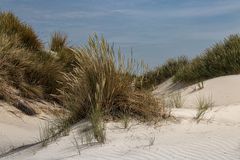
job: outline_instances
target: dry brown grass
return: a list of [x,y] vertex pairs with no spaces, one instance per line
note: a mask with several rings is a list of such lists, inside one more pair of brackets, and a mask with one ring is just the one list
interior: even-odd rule
[[[90,37],[87,45],[81,48],[72,50],[75,52],[77,63],[71,73],[64,73],[65,82],[61,91],[66,106],[72,113],[71,117],[74,122],[84,118],[88,118],[92,119],[97,110],[101,113],[103,119],[114,118],[121,118],[122,115],[127,114],[132,117],[144,120],[150,120],[162,118],[163,114],[163,106],[159,105],[158,101],[147,91],[140,91],[133,86],[134,78],[131,76],[134,68],[133,60],[129,60],[127,64],[125,62],[121,52],[116,57],[113,47],[110,46],[104,38],[99,39],[95,34],[94,36]],[[98,131],[104,129],[99,129],[99,123],[96,129]],[[100,132],[96,135],[103,134],[103,132]],[[95,133],[95,138],[97,138]],[[98,120],[98,122],[102,120]]]
[[88,118],[92,124],[92,129],[95,137],[99,142],[104,143],[105,139],[105,134],[104,121],[110,119],[120,119],[124,115],[141,120],[150,121],[160,119],[164,116],[164,106],[160,104],[158,100],[152,96],[151,92],[147,91],[142,91],[135,87],[136,78],[135,73],[136,68],[133,59],[125,60],[120,50],[116,55],[112,46],[108,44],[104,38],[98,39],[97,35],[90,37],[87,45],[77,48],[72,48],[67,45],[67,36],[60,33],[55,33],[52,37],[50,49],[53,51],[44,51],[41,42],[30,26],[22,22],[10,12],[2,12],[0,15],[0,98],[3,98],[25,111],[31,114],[24,104],[19,102],[16,97],[25,97],[34,99],[55,98],[58,93],[62,96],[57,100],[63,101],[65,106],[71,112],[70,117],[60,117],[59,121],[51,127],[46,130],[43,137],[48,137],[44,140],[50,141],[61,135],[73,124],[84,118]]
[[41,50],[43,47],[42,43],[34,31],[31,26],[27,25],[27,24],[20,21],[13,13],[9,12],[1,12],[0,15],[0,32],[5,34],[9,36],[17,36],[22,46],[30,50],[37,51]]
[[50,49],[53,51],[58,52],[67,47],[67,35],[59,32],[54,32],[51,38],[50,45]]
[[91,114],[91,108],[99,105],[104,115],[108,115],[114,117],[118,117],[126,113],[131,113],[132,116],[138,116],[146,119],[150,119],[154,117],[161,116],[162,112],[158,109],[159,105],[155,98],[148,91],[140,91],[133,87],[134,78],[130,76],[134,67],[132,63],[125,64],[123,57],[120,52],[116,58],[113,48],[102,38],[100,41],[96,35],[90,37],[87,45],[79,49],[74,50],[76,53],[77,64],[72,72],[64,75],[66,81],[61,92],[64,97],[65,104],[77,117],[79,119],[87,117],[90,112]]
[[0,34],[0,79],[6,83],[15,87],[21,91],[21,95],[26,97],[33,98],[38,98],[36,97],[42,98],[49,94],[56,93],[56,89],[59,85],[57,80],[60,80],[61,76],[60,72],[62,68],[60,64],[55,62],[57,61],[54,58],[46,53],[39,54],[35,54],[21,47],[20,43],[17,37],[13,38],[8,36],[4,34]]

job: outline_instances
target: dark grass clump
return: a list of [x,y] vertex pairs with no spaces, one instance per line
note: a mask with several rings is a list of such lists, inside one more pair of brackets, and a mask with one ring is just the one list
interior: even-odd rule
[[231,35],[222,42],[215,44],[213,47],[209,48],[201,55],[192,60],[192,62],[187,65],[179,70],[175,76],[173,80],[188,83],[194,83],[202,81],[208,79],[220,76],[228,75],[233,74],[239,74],[240,72],[240,39],[239,35]]
[[1,12],[0,15],[0,32],[5,34],[9,36],[17,36],[19,39],[20,44],[24,47],[30,50],[37,51],[39,51],[43,49],[43,47],[42,43],[34,31],[31,26],[20,21],[13,13],[9,12]]
[[57,57],[58,62],[62,64],[66,72],[72,71],[73,67],[76,63],[75,56],[75,54],[71,48],[72,47],[68,47],[67,40],[67,35],[59,32],[55,32],[54,34],[53,32],[50,42],[50,50],[54,52],[56,55],[56,59]]
[[[20,21],[13,13],[9,12],[1,12],[0,15],[0,82],[5,84],[1,86],[11,86],[20,91],[17,95],[29,98],[34,98],[55,99],[56,95],[59,94],[58,90],[62,85],[58,82],[63,80],[62,72],[70,71],[71,62],[74,61],[71,49],[67,46],[66,41],[66,37],[59,33],[54,34],[52,41],[52,47],[54,51],[56,51],[57,55],[49,51],[45,51],[43,47],[41,42],[38,37],[30,26]],[[4,95],[3,90],[0,94]]]
[[38,54],[36,54],[22,46],[18,36],[9,36],[5,34],[1,33],[0,36],[0,82],[2,85],[2,90],[0,94],[4,95],[9,100],[10,95],[5,93],[4,85],[6,87],[11,86],[20,91],[17,95],[29,98],[49,98],[52,94],[56,94],[59,87],[58,81],[61,81],[62,75],[61,73],[63,68],[61,64],[57,62],[56,58],[55,58],[48,53],[43,51],[38,51]]
[[170,59],[164,64],[154,69],[147,72],[138,78],[136,86],[143,89],[150,89],[157,85],[161,84],[161,83],[175,75],[175,74],[178,70],[182,68],[189,63],[189,62],[187,58],[188,57],[182,56],[175,59]]
[[50,49],[55,52],[57,52],[61,51],[65,48],[67,48],[67,35],[65,34],[63,34],[59,32],[54,32],[52,35],[50,43]]

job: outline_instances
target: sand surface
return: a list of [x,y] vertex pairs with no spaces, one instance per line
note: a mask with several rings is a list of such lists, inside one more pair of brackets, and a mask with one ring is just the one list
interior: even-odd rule
[[39,134],[41,129],[49,123],[49,122],[53,117],[53,115],[49,113],[54,108],[52,104],[36,102],[33,103],[37,104],[38,110],[35,111],[39,112],[37,116],[28,116],[22,113],[22,112],[6,102],[0,101],[0,154],[8,151],[15,148],[26,145],[38,142],[40,138]]
[[[240,160],[240,94],[238,94],[240,88],[239,84],[240,80],[240,75],[238,75],[215,78],[204,82],[204,88],[200,90],[196,90],[196,84],[185,88],[179,85],[174,85],[169,81],[159,86],[153,93],[157,96],[162,95],[174,91],[180,92],[185,100],[183,108],[173,108],[171,114],[175,116],[176,120],[162,121],[155,125],[132,121],[127,129],[123,129],[123,124],[110,122],[106,124],[106,134],[107,140],[105,144],[96,144],[93,140],[92,145],[85,143],[86,134],[83,132],[78,133],[79,128],[82,129],[88,125],[88,122],[83,122],[73,127],[69,135],[61,138],[45,147],[38,145],[8,155],[0,159],[7,160],[75,160],[81,159],[86,160],[115,160],[132,160],[136,159],[141,160],[163,160],[172,159],[183,160],[187,159],[192,160]],[[210,93],[215,104],[212,109],[207,110],[202,120],[198,123],[194,118],[198,111],[196,107],[196,97],[200,95],[208,97]],[[12,128],[12,135],[8,137],[13,139],[14,133],[14,128]],[[1,131],[4,126],[5,122],[1,125]],[[30,134],[32,134],[32,130],[29,130]],[[0,117],[0,126],[2,121]],[[0,143],[3,141],[0,137]]]

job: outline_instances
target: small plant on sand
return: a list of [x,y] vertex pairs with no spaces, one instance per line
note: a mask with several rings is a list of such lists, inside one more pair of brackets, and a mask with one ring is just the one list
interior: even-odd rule
[[123,127],[124,129],[128,128],[130,119],[129,115],[125,114],[122,116],[122,121]]
[[177,92],[172,94],[171,94],[169,99],[170,103],[170,105],[169,103],[170,107],[179,108],[183,107],[184,103],[184,99],[182,97],[181,92]]
[[88,130],[90,131],[86,131],[82,133],[79,133],[80,136],[81,134],[81,143],[84,145],[90,145],[94,144],[93,141],[94,143],[94,138],[95,138],[93,133],[92,130]]
[[39,143],[40,141],[43,147],[47,145],[50,142],[54,141],[58,138],[62,136],[67,136],[70,130],[70,123],[68,119],[66,118],[62,119],[58,119],[48,123],[43,126],[42,125],[39,129],[39,134],[40,136]]
[[100,106],[96,106],[93,110],[91,114],[90,115],[90,121],[92,125],[92,130],[95,138],[98,142],[103,143],[105,142],[106,138],[105,128],[105,124],[104,124],[103,120],[102,116],[103,118],[102,112],[99,107]]
[[202,80],[201,82],[197,83],[197,85],[195,89],[196,90],[200,90],[204,88],[204,84]]
[[149,138],[149,147],[154,145],[155,139],[156,139],[155,136],[153,136]]
[[75,146],[77,150],[79,155],[81,154],[80,145],[79,145],[77,137],[75,135],[73,131],[73,141],[74,139],[73,144]]
[[94,136],[96,140],[100,143],[105,143],[106,137],[105,126],[104,122],[99,118],[101,117],[97,117],[98,115],[98,113],[93,113],[91,116],[91,121],[93,129]]
[[198,96],[197,99],[197,103],[198,111],[195,118],[197,121],[198,122],[202,119],[207,110],[213,107],[214,105],[214,103],[211,96],[210,96],[207,98],[206,98],[202,96]]

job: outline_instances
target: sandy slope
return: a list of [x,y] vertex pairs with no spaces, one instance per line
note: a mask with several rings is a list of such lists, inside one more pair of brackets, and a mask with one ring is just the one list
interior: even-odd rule
[[47,122],[53,118],[53,113],[49,113],[55,109],[52,104],[45,102],[32,102],[35,104],[31,107],[35,107],[38,114],[37,116],[28,116],[23,113],[19,110],[5,102],[1,101],[0,102],[0,154],[14,148],[25,145],[34,143],[38,141],[39,141],[39,131],[42,127],[46,125]]
[[160,85],[158,87],[153,93],[158,96],[159,95],[164,95],[165,93],[166,97],[169,93],[176,92],[180,91],[185,102],[184,107],[188,108],[192,108],[196,107],[196,103],[197,97],[201,97],[201,96],[206,98],[211,97],[215,105],[215,106],[224,105],[235,104],[239,104],[240,102],[240,84],[239,86],[240,80],[240,75],[233,75],[229,76],[225,76],[212,79],[205,81],[204,82],[204,87],[205,88],[198,90],[197,84],[187,87],[182,86],[184,85],[177,84],[173,84],[171,80],[171,79]]
[[[69,136],[65,136],[43,148],[39,145],[12,154],[2,158],[5,160],[46,160],[69,159],[102,160],[106,159],[111,160],[117,159],[126,160],[140,159],[139,160],[177,159],[206,160],[204,159],[215,160],[223,159],[230,160],[240,160],[240,94],[237,93],[240,91],[239,81],[240,83],[240,75],[229,76],[212,79],[204,82],[204,89],[199,90],[195,90],[195,85],[185,88],[179,85],[173,85],[170,80],[161,85],[153,92],[157,96],[164,94],[168,97],[167,93],[174,91],[180,91],[185,99],[184,108],[176,109],[172,109],[172,114],[176,117],[177,121],[172,121],[162,122],[156,125],[140,124],[133,121],[128,129],[123,129],[121,123],[107,123],[107,140],[106,144],[89,146],[82,141],[84,134],[77,134],[78,130],[74,127]],[[197,113],[196,106],[196,97],[200,95],[208,97],[210,93],[215,104],[215,107],[207,111],[203,120],[198,123],[193,119]],[[78,128],[83,128],[86,123],[80,123]],[[77,144],[74,137],[76,137],[78,145]]]

